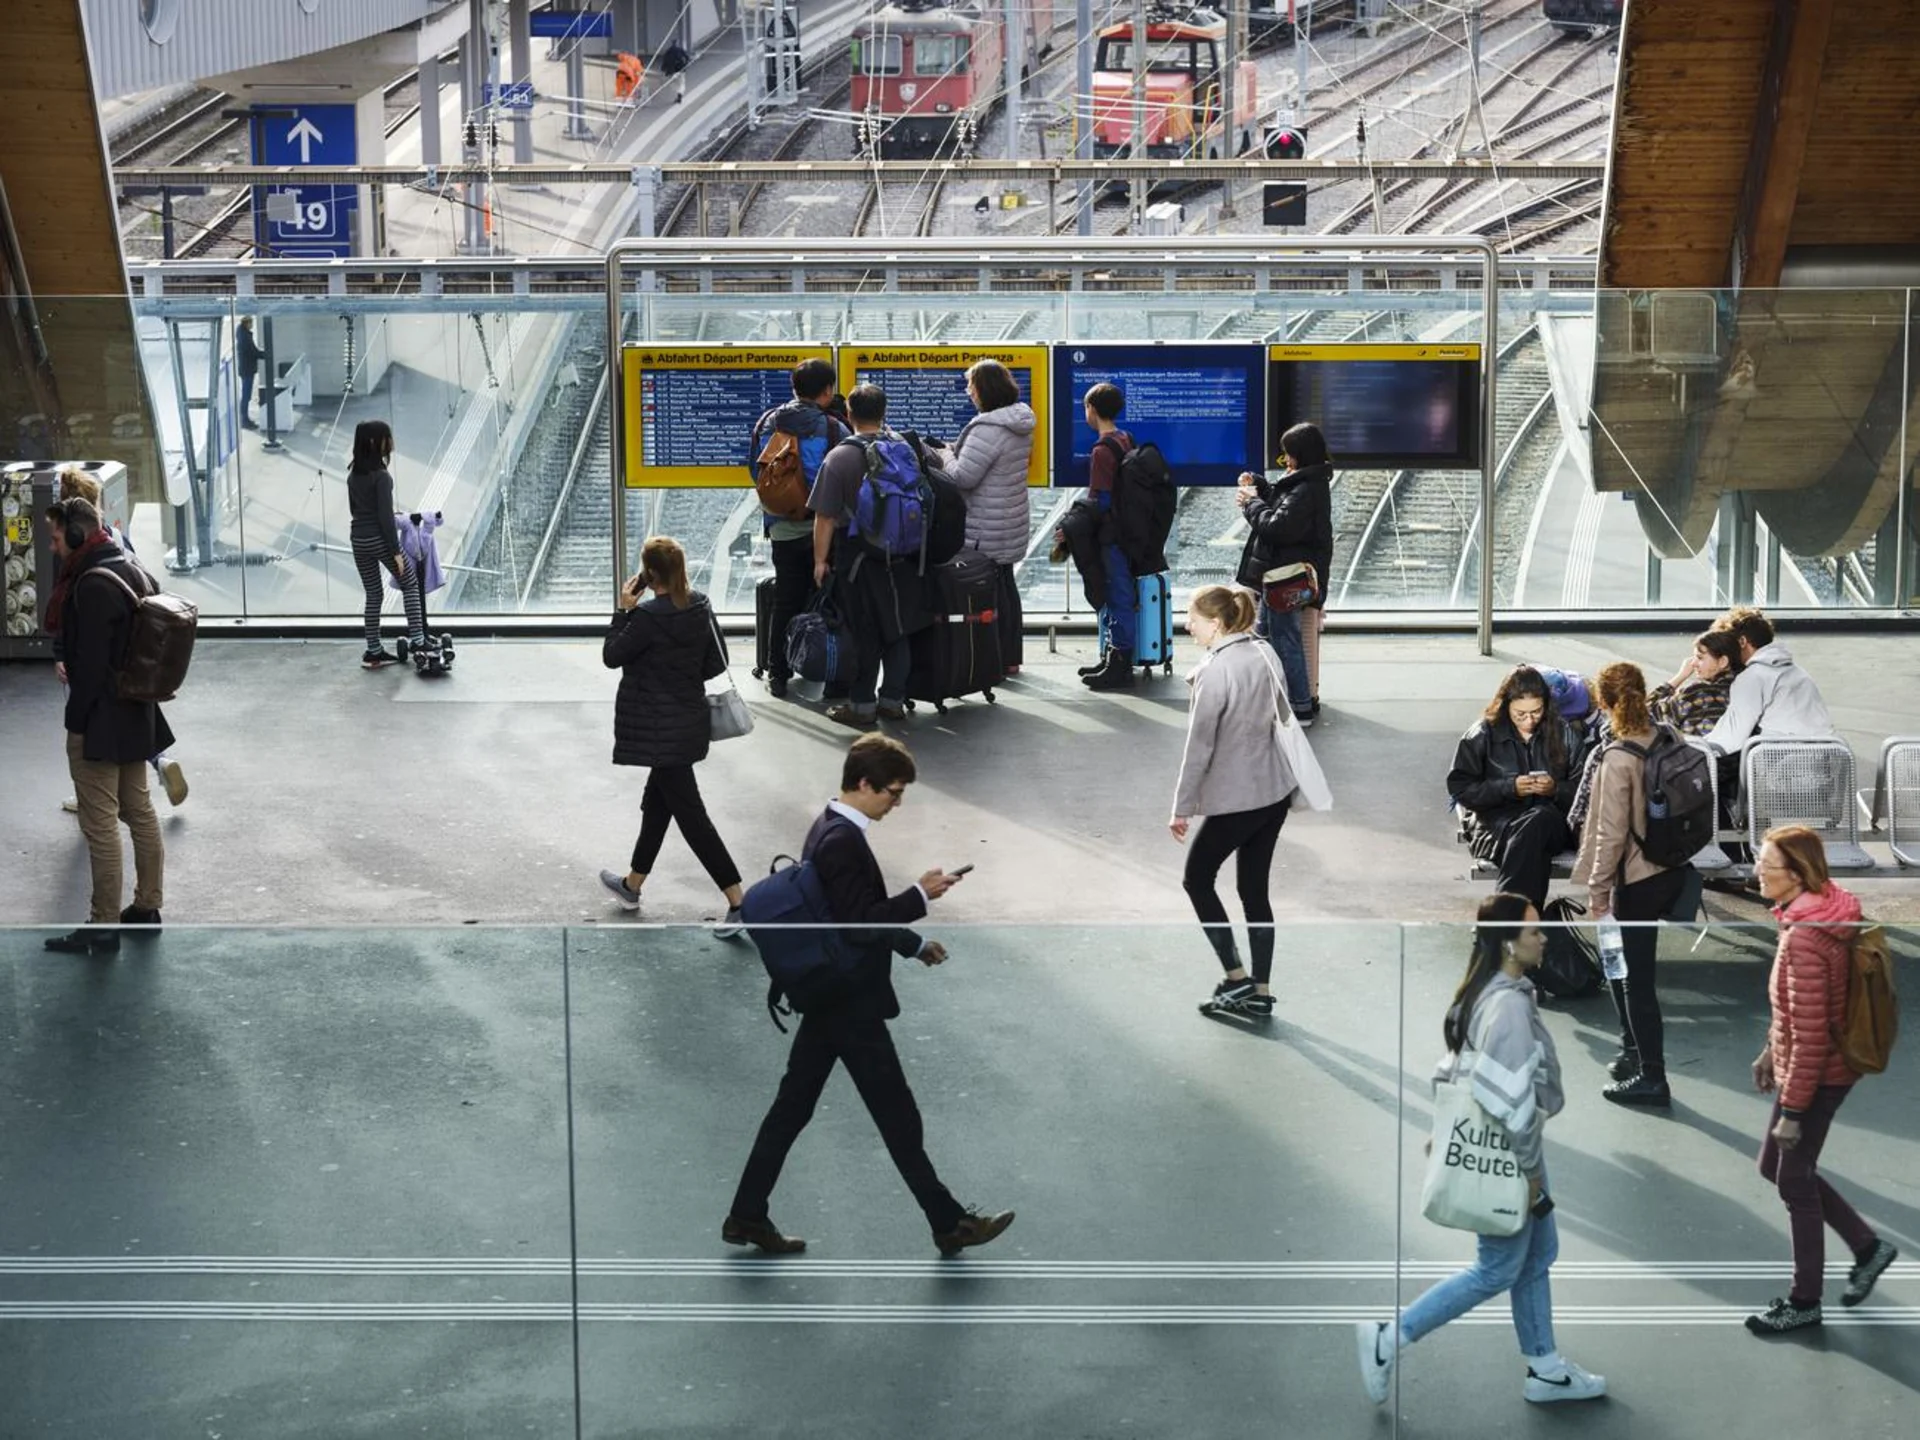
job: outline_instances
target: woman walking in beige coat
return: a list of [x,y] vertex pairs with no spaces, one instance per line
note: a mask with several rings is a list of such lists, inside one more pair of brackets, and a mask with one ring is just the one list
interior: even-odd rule
[[[1194,593],[1187,618],[1188,633],[1208,651],[1188,680],[1192,690],[1188,733],[1169,827],[1176,840],[1186,843],[1194,816],[1204,817],[1189,849],[1182,882],[1225,973],[1200,1013],[1236,1013],[1270,1018],[1275,1004],[1269,987],[1276,940],[1268,882],[1274,852],[1298,782],[1277,733],[1280,719],[1289,709],[1284,687],[1268,648],[1253,633],[1257,605],[1249,592],[1211,584]],[[1252,972],[1242,965],[1227,912],[1216,891],[1216,877],[1230,854],[1236,858],[1236,885],[1248,925]]]

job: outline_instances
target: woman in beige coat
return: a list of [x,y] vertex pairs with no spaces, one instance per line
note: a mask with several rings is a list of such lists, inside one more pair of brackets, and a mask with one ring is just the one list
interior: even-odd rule
[[1667,1106],[1671,1101],[1664,1059],[1663,1023],[1656,987],[1657,921],[1668,915],[1686,886],[1691,867],[1663,868],[1649,860],[1641,846],[1647,815],[1644,775],[1646,751],[1665,736],[1674,743],[1685,743],[1651,718],[1644,675],[1636,665],[1618,662],[1602,669],[1596,680],[1596,694],[1610,721],[1612,738],[1600,759],[1573,879],[1588,886],[1589,909],[1595,921],[1611,914],[1622,926],[1627,978],[1608,982],[1621,1026],[1621,1051],[1609,1065],[1613,1082],[1602,1091],[1608,1100],[1625,1105]]
[[[1207,652],[1188,680],[1192,690],[1188,733],[1169,827],[1176,840],[1186,842],[1193,817],[1204,816],[1187,856],[1183,884],[1226,975],[1199,1010],[1270,1017],[1273,1009],[1270,981],[1275,942],[1269,879],[1273,856],[1297,783],[1276,728],[1289,709],[1286,692],[1270,650],[1252,632],[1257,608],[1250,592],[1211,584],[1195,592],[1186,622],[1189,633]],[[1248,926],[1253,972],[1242,966],[1227,913],[1214,886],[1228,855],[1236,857],[1236,883]]]

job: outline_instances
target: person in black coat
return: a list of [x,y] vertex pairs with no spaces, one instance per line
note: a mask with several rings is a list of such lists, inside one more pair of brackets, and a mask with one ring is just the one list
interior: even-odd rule
[[1304,609],[1278,613],[1261,601],[1259,626],[1279,658],[1292,710],[1308,726],[1318,714],[1317,684],[1309,666],[1303,627],[1312,626],[1316,642],[1332,566],[1333,544],[1330,489],[1333,471],[1324,437],[1317,426],[1304,422],[1288,429],[1281,438],[1283,470],[1266,479],[1244,471],[1237,498],[1250,529],[1237,576],[1238,583],[1263,593],[1262,575],[1268,570],[1303,561],[1313,566],[1317,594]]
[[640,571],[624,585],[603,648],[603,664],[623,671],[615,702],[613,763],[650,769],[642,800],[642,822],[627,874],[602,869],[601,881],[627,911],[639,910],[643,886],[656,861],[670,825],[675,824],[728,903],[721,934],[737,935],[742,891],[739,871],[708,815],[693,771],[710,747],[710,722],[704,682],[726,671],[725,645],[706,597],[690,589],[683,549],[672,539],[657,536],[643,545]]
[[[114,924],[160,925],[165,850],[146,782],[149,758],[171,744],[174,738],[157,704],[120,697],[116,672],[127,650],[136,597],[158,592],[158,584],[119,547],[88,500],[63,501],[49,521],[62,525],[62,542],[70,554],[49,605],[59,608],[63,658],[69,687],[64,716],[69,766],[74,783],[79,822],[88,845],[92,883],[89,927],[46,940],[46,948],[70,954],[112,953],[120,944]],[[134,845],[136,880],[132,905],[122,911],[123,853],[118,826],[126,824]]]
[[1531,666],[1518,666],[1507,675],[1480,720],[1461,739],[1446,783],[1453,806],[1461,811],[1475,856],[1493,861],[1498,868],[1496,891],[1524,896],[1537,910],[1545,907],[1553,857],[1573,844],[1568,818],[1585,754],[1580,733],[1557,714],[1547,681]]
[[258,429],[257,425],[249,418],[256,380],[263,355],[253,333],[253,320],[249,317],[238,321],[235,334],[235,365],[241,383],[240,424],[244,429]]
[[866,840],[867,828],[896,809],[917,772],[910,752],[891,737],[869,734],[853,742],[843,766],[840,794],[811,827],[802,856],[816,868],[832,920],[849,927],[840,938],[858,952],[854,981],[829,1000],[809,1004],[800,1022],[776,1099],[760,1127],[722,1231],[723,1241],[781,1255],[805,1250],[805,1240],[783,1234],[769,1218],[769,1201],[790,1148],[803,1132],[836,1062],[845,1065],[903,1178],[926,1216],[937,1248],[946,1255],[996,1239],[1014,1220],[1013,1211],[985,1214],[961,1207],[940,1180],[924,1150],[922,1120],[886,1023],[901,1013],[891,982],[892,956],[915,957],[931,968],[948,958],[940,942],[925,941],[910,927],[962,877],[930,869],[915,886],[889,897],[881,870]]

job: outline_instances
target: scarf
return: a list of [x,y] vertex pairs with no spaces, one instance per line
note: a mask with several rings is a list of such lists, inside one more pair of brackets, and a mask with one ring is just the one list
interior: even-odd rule
[[50,635],[58,634],[62,626],[65,604],[73,584],[87,564],[87,558],[92,551],[112,541],[112,533],[104,528],[94,532],[78,550],[70,552],[63,564],[48,601],[43,628]]

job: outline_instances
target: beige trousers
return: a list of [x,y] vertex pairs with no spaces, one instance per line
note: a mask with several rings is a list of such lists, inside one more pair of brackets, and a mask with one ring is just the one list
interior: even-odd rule
[[67,753],[78,806],[80,827],[90,850],[92,881],[90,924],[118,924],[122,907],[123,851],[118,826],[124,822],[133,838],[136,876],[133,904],[144,909],[161,909],[164,860],[163,840],[148,789],[146,761],[123,764],[85,760],[83,736],[68,732]]

